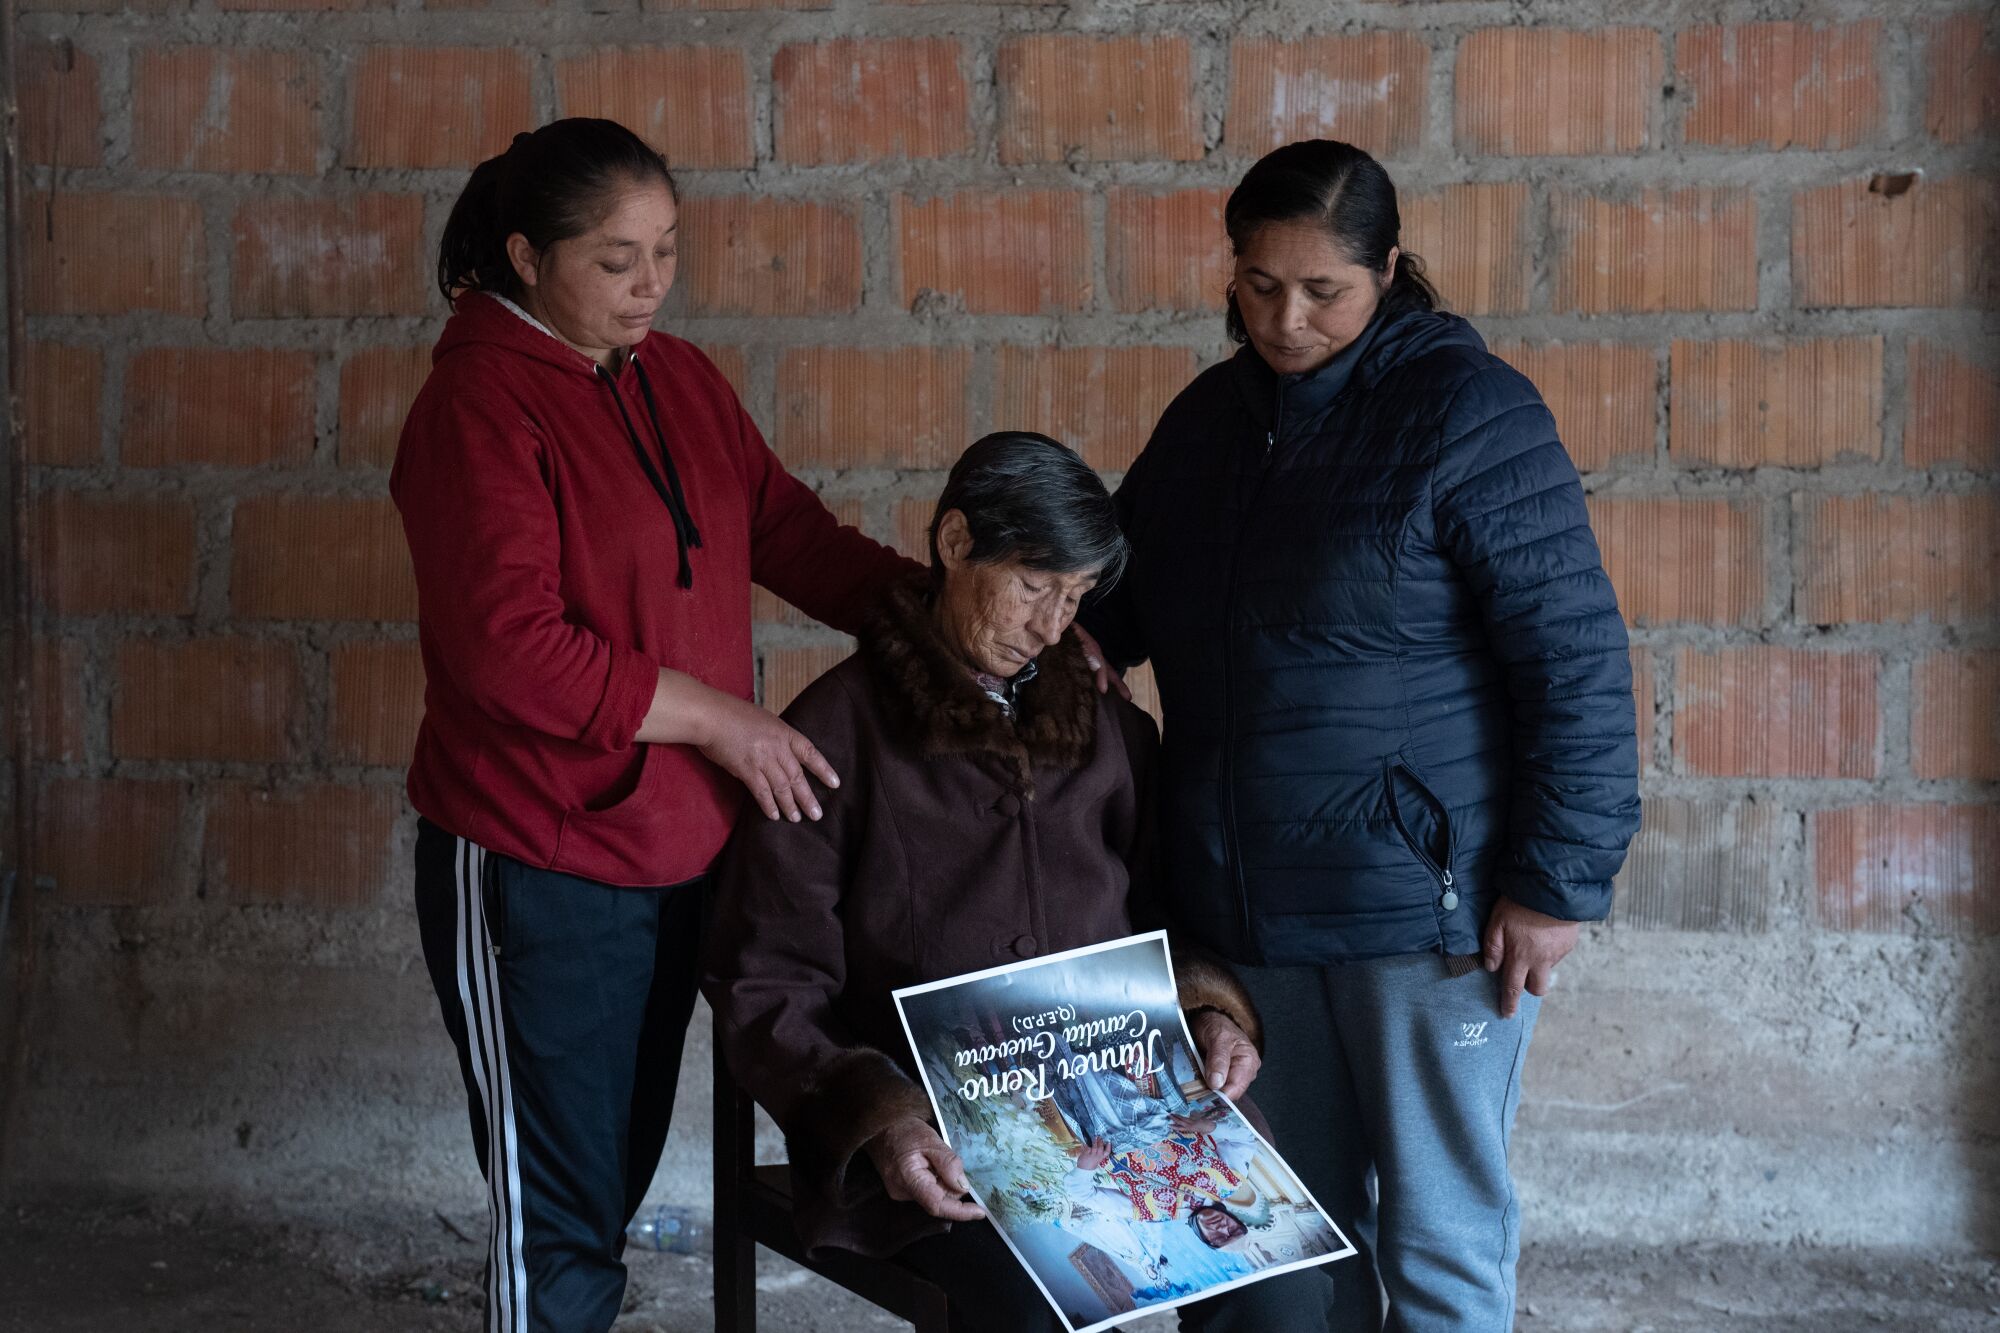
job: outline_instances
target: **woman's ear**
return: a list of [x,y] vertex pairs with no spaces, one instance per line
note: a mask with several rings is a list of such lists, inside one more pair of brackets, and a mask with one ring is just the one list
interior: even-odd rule
[[506,238],[505,247],[509,260],[517,276],[524,286],[531,288],[537,285],[539,254],[522,233],[514,232]]
[[1397,267],[1401,254],[1400,246],[1392,246],[1386,257],[1383,273],[1383,290],[1387,290],[1388,286],[1392,284],[1396,275]]
[[936,540],[939,559],[944,569],[948,572],[956,570],[968,560],[974,543],[967,520],[962,511],[955,508],[946,512],[939,521]]

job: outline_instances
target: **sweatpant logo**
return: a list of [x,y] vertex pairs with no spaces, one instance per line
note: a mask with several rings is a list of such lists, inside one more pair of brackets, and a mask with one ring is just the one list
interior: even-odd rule
[[1463,1023],[1459,1025],[1461,1035],[1459,1040],[1452,1043],[1454,1048],[1475,1047],[1487,1044],[1489,1039],[1484,1035],[1487,1022]]

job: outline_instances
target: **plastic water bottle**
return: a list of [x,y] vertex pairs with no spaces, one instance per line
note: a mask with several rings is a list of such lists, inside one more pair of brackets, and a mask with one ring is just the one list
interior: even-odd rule
[[667,1203],[645,1205],[625,1230],[629,1245],[644,1250],[690,1255],[709,1253],[712,1243],[710,1223],[705,1216],[684,1206]]

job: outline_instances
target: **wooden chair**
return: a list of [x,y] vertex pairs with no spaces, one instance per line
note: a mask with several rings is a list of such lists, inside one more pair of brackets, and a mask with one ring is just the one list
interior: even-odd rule
[[714,1117],[713,1166],[715,1232],[714,1295],[717,1333],[756,1333],[756,1251],[760,1244],[913,1325],[915,1333],[947,1333],[947,1305],[942,1289],[893,1263],[839,1251],[824,1259],[809,1258],[793,1224],[793,1198],[788,1164],[755,1164],[754,1102],[732,1080],[718,1047],[713,1058]]

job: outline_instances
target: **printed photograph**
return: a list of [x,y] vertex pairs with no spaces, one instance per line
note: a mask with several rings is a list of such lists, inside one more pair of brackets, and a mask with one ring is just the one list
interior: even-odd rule
[[896,999],[944,1135],[964,1163],[975,1197],[1074,1333],[1103,1328],[1288,1270],[1350,1256],[1355,1250],[1279,1156],[1238,1109],[1206,1083],[1179,1010],[1165,934],[1157,932],[897,992]]

